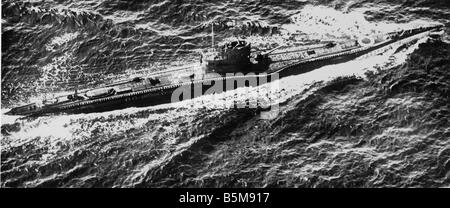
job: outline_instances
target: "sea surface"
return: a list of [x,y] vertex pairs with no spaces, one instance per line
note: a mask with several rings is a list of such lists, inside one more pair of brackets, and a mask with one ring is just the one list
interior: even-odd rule
[[[276,0],[272,1],[216,0],[160,0],[118,1],[108,0],[74,1],[2,1],[1,88],[1,187],[450,187],[450,2],[440,0],[374,0]],[[132,108],[100,113],[69,115],[49,115],[36,118],[25,118],[3,114],[13,107],[83,88],[93,87],[158,71],[195,63],[199,60],[199,52],[211,46],[211,30],[213,26],[216,44],[237,38],[244,38],[257,48],[268,48],[291,43],[349,39],[438,23],[446,25],[442,41],[425,38],[410,44],[361,57],[345,63],[326,66],[310,72],[281,79],[268,85],[255,88],[244,88],[214,96],[205,96],[184,102],[141,108]],[[245,102],[251,99],[272,100],[278,107],[273,117],[266,118],[260,109],[230,108],[230,102]],[[257,90],[263,87],[270,87],[270,92],[262,96]]]

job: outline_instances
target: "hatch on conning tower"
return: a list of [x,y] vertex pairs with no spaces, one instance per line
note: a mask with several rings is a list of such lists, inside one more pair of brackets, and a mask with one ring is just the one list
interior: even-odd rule
[[357,40],[358,44],[364,47],[364,46],[368,47],[374,45],[375,43],[375,42],[374,38],[368,36],[365,36],[361,37]]

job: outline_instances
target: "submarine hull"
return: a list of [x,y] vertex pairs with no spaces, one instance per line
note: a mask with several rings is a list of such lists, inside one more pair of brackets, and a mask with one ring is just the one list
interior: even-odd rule
[[[324,66],[337,64],[349,61],[366,54],[398,44],[404,44],[425,36],[431,33],[434,28],[422,28],[415,32],[411,32],[399,38],[394,38],[369,47],[363,47],[315,57],[307,59],[301,59],[283,67],[263,73],[253,73],[245,75],[227,76],[206,79],[194,80],[186,83],[161,86],[159,87],[137,88],[132,92],[108,97],[77,101],[65,103],[61,103],[39,107],[28,105],[12,109],[8,114],[17,115],[26,115],[37,116],[45,114],[60,113],[66,113],[71,114],[101,112],[116,110],[132,107],[142,107],[182,101],[213,93],[218,93],[248,86],[258,86],[275,80],[276,79],[305,73]],[[249,70],[237,70],[243,73]]]

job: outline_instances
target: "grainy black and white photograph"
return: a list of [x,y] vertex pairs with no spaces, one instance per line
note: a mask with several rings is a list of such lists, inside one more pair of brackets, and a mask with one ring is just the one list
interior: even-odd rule
[[[143,0],[1,0],[1,159],[0,184],[4,188],[450,188],[450,1],[443,0]],[[256,200],[263,203],[269,196],[268,192],[224,197],[220,200]],[[187,194],[179,197],[179,202],[197,202],[212,203],[212,199]]]

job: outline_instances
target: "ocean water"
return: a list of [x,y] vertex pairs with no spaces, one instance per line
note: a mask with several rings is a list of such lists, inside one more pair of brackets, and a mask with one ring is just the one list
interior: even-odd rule
[[[442,1],[210,1],[186,1],[17,1],[2,1],[2,50],[1,181],[1,187],[446,187],[450,186],[449,71],[450,47],[448,43],[448,28],[450,17],[450,5]],[[213,23],[216,42],[223,42],[235,37],[244,37],[256,47],[262,48],[299,41],[339,40],[438,23],[446,24],[446,32],[440,44],[426,38],[405,47],[392,49],[337,65],[326,66],[304,74],[288,77],[258,88],[244,88],[214,96],[206,96],[179,103],[140,108],[131,108],[101,113],[69,115],[50,115],[37,118],[27,118],[3,115],[10,108],[56,94],[71,92],[76,88],[90,87],[187,64],[195,64],[201,50],[211,46],[210,31]],[[261,110],[228,108],[230,101],[244,102],[249,99],[275,100],[280,108],[275,118],[261,120]],[[257,91],[267,86],[271,91],[263,96]]]

